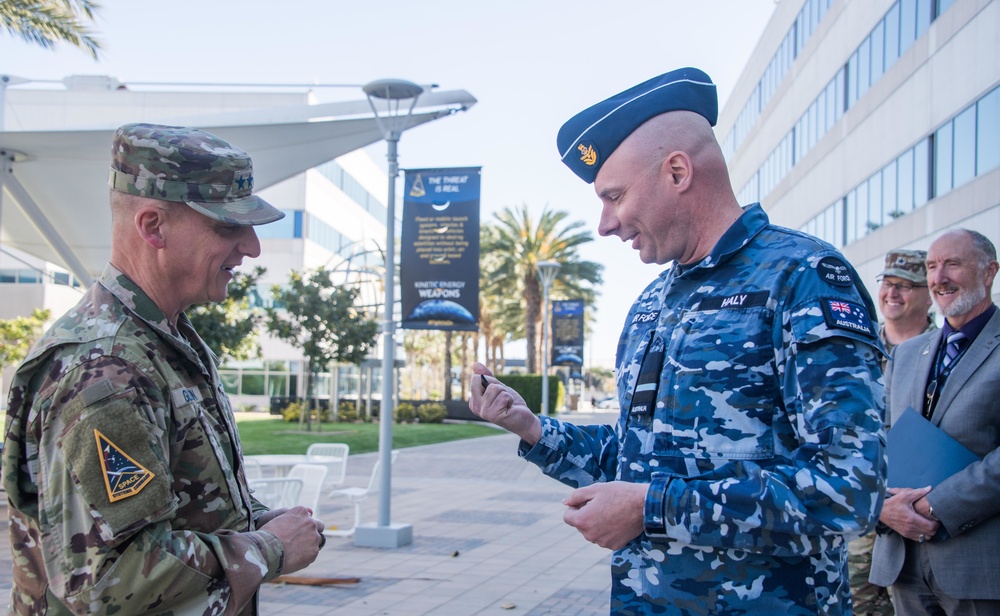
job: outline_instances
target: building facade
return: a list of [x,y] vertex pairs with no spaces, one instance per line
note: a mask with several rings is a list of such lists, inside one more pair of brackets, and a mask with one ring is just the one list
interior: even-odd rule
[[743,205],[760,201],[774,223],[812,233],[840,248],[857,269],[874,296],[885,253],[894,248],[926,249],[941,232],[955,228],[973,228],[1000,245],[1000,38],[1000,2],[993,0],[781,0],[720,116],[716,130],[730,164],[733,187]]

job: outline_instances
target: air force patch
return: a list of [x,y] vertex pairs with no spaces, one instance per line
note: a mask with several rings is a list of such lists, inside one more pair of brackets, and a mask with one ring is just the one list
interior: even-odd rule
[[115,502],[137,494],[153,479],[154,474],[127,455],[99,431],[95,429],[94,433],[100,457],[100,461],[108,496],[110,502]]
[[870,336],[876,335],[866,310],[862,305],[841,299],[821,299],[825,321],[829,327],[843,329]]
[[820,276],[827,283],[835,286],[844,287],[849,287],[855,284],[850,267],[843,261],[836,257],[825,257],[818,262],[817,269]]

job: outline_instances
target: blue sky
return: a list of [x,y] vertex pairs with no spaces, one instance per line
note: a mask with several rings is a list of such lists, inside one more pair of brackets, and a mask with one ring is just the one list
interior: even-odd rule
[[[442,0],[363,2],[288,0],[279,3],[244,0],[103,0],[95,29],[105,48],[100,61],[65,45],[49,52],[0,33],[0,73],[41,80],[58,80],[73,74],[110,75],[124,82],[269,83],[363,84],[379,78],[400,78],[445,89],[466,89],[480,101],[470,111],[406,132],[398,147],[401,168],[482,166],[482,221],[490,221],[494,211],[524,203],[537,215],[545,208],[569,211],[571,220],[583,220],[596,239],[583,249],[583,257],[605,264],[605,280],[596,309],[597,325],[585,348],[586,362],[611,367],[620,326],[633,299],[662,268],[643,264],[627,243],[596,235],[600,205],[593,191],[559,162],[554,139],[561,124],[581,109],[651,77],[684,65],[704,69],[717,84],[724,105],[778,0],[510,0],[491,2]],[[319,90],[324,101],[361,97],[360,89]]]

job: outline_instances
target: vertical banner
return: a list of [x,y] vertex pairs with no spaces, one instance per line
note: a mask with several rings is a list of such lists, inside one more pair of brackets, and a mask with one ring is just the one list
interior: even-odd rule
[[402,329],[478,330],[479,304],[479,252],[481,167],[442,169],[405,170],[400,257],[400,273]]
[[552,334],[551,365],[556,366],[569,366],[582,367],[583,363],[584,327],[584,300],[576,300],[557,300],[551,302],[552,312]]

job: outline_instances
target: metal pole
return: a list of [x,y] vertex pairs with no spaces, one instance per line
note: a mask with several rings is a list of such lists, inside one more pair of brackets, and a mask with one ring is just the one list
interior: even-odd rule
[[549,301],[549,289],[550,283],[546,278],[543,282],[543,340],[541,352],[542,356],[542,406],[541,413],[545,416],[549,416],[549,383],[548,372],[549,350],[548,345]]
[[388,147],[388,192],[385,261],[385,310],[383,326],[383,352],[382,395],[379,414],[379,427],[380,475],[378,521],[378,526],[390,526],[391,488],[391,462],[393,415],[394,322],[394,266],[395,188],[398,171],[397,152],[399,133],[393,132],[387,137]]

